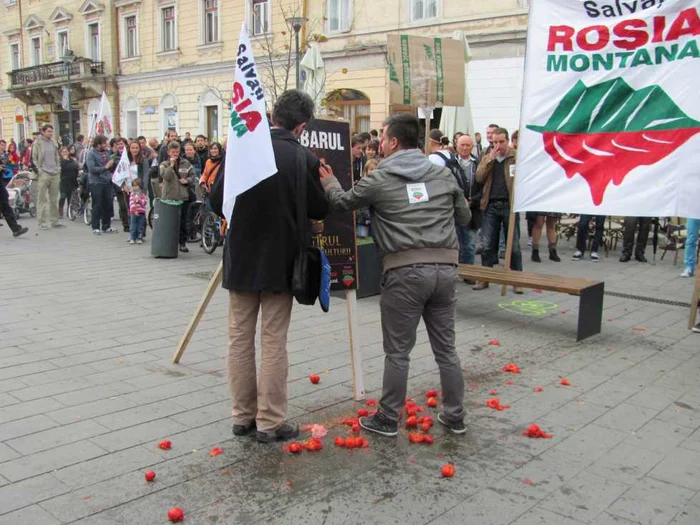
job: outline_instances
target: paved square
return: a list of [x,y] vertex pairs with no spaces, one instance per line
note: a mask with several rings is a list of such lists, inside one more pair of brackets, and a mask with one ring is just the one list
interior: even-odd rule
[[[497,286],[478,293],[459,282],[458,343],[467,387],[468,434],[456,438],[435,427],[433,446],[410,444],[403,429],[396,441],[369,436],[369,449],[349,450],[333,447],[333,437],[348,432],[340,422],[365,404],[353,401],[345,304],[336,299],[330,313],[295,306],[290,334],[289,414],[301,424],[320,423],[330,428],[323,451],[292,456],[279,445],[260,445],[249,439],[232,439],[225,361],[227,334],[227,296],[218,290],[180,366],[171,364],[171,356],[222,252],[209,256],[191,244],[191,252],[175,260],[150,259],[150,245],[127,246],[125,234],[94,237],[83,223],[69,223],[67,230],[36,232],[34,221],[21,221],[33,229],[25,238],[13,239],[0,227],[0,482],[0,524],[167,524],[166,510],[175,505],[184,509],[187,524],[234,524],[243,523],[410,524],[695,525],[700,523],[700,336],[687,331],[688,307],[692,284],[668,258],[655,264],[618,263],[619,250],[598,263],[569,261],[574,247],[562,240],[563,263],[532,264],[524,246],[525,270],[606,280],[603,334],[575,343],[578,298],[545,292],[501,297]],[[378,298],[360,300],[358,310],[368,399],[380,397],[383,361]],[[423,326],[412,356],[409,394],[423,404],[425,390],[439,387],[439,376]],[[555,436],[550,440],[527,439],[521,432],[533,422]],[[511,408],[499,413],[484,406],[491,389]],[[442,480],[439,467],[450,460],[456,467],[456,477]],[[510,361],[519,364],[522,374],[504,374],[501,368]],[[174,444],[169,452],[158,449],[157,442],[167,438]],[[158,473],[154,484],[143,480],[147,469]],[[322,375],[319,386],[308,382],[310,372]],[[225,451],[210,458],[214,445]],[[572,386],[559,385],[564,376]]]

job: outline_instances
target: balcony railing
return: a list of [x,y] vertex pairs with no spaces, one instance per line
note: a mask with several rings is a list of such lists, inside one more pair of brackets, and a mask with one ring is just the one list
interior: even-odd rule
[[24,68],[11,71],[8,75],[10,76],[10,83],[9,90],[39,87],[55,84],[67,81],[68,73],[68,67],[70,67],[71,78],[76,81],[83,80],[104,74],[104,63],[90,60],[91,59],[78,59],[69,66],[62,62],[57,62]]

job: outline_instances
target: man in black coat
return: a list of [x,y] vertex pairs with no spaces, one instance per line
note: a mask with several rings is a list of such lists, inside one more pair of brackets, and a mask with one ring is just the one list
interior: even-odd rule
[[[230,293],[228,371],[233,403],[233,433],[237,436],[245,435],[256,429],[256,440],[266,443],[294,438],[299,434],[298,426],[286,422],[288,361],[286,345],[293,301],[291,285],[294,261],[299,245],[296,217],[295,187],[300,177],[306,177],[307,195],[307,217],[321,221],[329,210],[320,182],[319,161],[311,152],[300,145],[297,139],[314,115],[314,101],[302,91],[288,90],[278,98],[272,113],[272,143],[278,172],[236,198],[224,254],[223,286]],[[261,373],[256,378],[255,349],[256,325],[259,311],[262,311]],[[220,175],[212,190],[212,208],[221,215],[224,177]],[[304,172],[298,170],[297,153],[301,148],[306,161]]]

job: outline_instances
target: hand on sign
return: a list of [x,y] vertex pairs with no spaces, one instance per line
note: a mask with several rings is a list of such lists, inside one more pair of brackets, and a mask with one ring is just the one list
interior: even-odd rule
[[330,165],[326,164],[321,164],[319,171],[321,180],[325,180],[335,176],[332,169]]

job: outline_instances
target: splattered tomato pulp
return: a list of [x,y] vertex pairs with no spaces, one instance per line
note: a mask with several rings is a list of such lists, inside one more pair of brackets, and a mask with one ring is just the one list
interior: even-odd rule
[[621,78],[617,78],[588,87],[580,81],[564,96],[545,126],[526,126],[532,130],[542,133],[545,150],[552,159],[563,168],[568,178],[580,175],[588,183],[594,204],[599,206],[603,201],[606,190],[611,182],[617,186],[621,185],[628,174],[639,167],[652,165],[664,159],[694,136],[700,132],[700,122],[690,118],[682,111],[661,87],[653,85],[636,91]]

